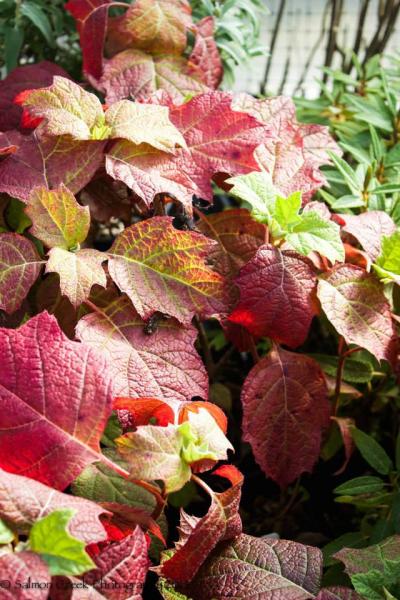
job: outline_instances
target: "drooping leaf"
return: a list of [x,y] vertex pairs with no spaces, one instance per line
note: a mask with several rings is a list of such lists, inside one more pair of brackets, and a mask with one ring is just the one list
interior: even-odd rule
[[236,282],[240,290],[240,302],[228,319],[244,326],[255,336],[267,336],[278,342],[283,343],[291,347],[295,347],[303,343],[308,333],[312,318],[317,312],[315,303],[316,277],[311,263],[304,257],[290,250],[281,250],[269,244],[265,244],[259,248],[255,256],[241,270]]
[[174,196],[187,207],[190,213],[193,193],[208,201],[212,201],[211,178],[217,173],[234,175],[253,171],[259,168],[254,158],[254,151],[262,139],[263,129],[253,117],[231,109],[232,96],[228,93],[213,91],[196,97],[181,106],[170,107],[170,118],[172,122],[182,134],[187,144],[187,149],[181,148],[173,155],[156,151],[147,145],[138,146],[122,141],[115,144],[107,154],[106,165],[107,172],[113,177],[122,181],[150,206],[156,194],[168,194]]
[[375,270],[379,276],[385,282],[393,281],[400,285],[400,231],[397,231],[389,237],[383,237],[382,242],[382,249],[380,254],[376,260],[374,267]]
[[26,584],[30,581],[38,583],[35,593],[35,600],[47,600],[50,586],[51,578],[47,565],[40,556],[27,550],[19,552],[7,552],[0,555],[0,570],[2,581],[2,595],[4,599],[23,600],[28,600],[33,597],[31,596],[32,589],[22,587],[24,582]]
[[103,48],[105,39],[109,4],[109,0],[70,0],[65,4],[65,9],[69,11],[76,20],[79,33],[83,57],[83,68],[86,73],[96,78],[100,77],[102,72],[103,54]]
[[141,600],[143,587],[149,566],[148,551],[148,545],[144,534],[138,525],[131,534],[118,543],[108,545],[97,555],[92,558],[96,564],[96,569],[85,574],[84,580],[98,590],[105,594],[106,598],[113,600],[117,598],[123,600]]
[[75,308],[77,307],[88,298],[93,285],[99,285],[106,288],[107,281],[105,272],[101,264],[107,259],[107,255],[94,249],[85,248],[76,252],[70,252],[61,248],[52,248],[48,254],[49,257],[46,266],[46,273],[54,272],[59,275],[61,293],[67,297]]
[[67,136],[50,138],[41,136],[36,131],[29,136],[22,136],[17,132],[10,132],[6,134],[10,142],[15,143],[17,150],[0,162],[0,191],[5,192],[27,203],[31,191],[36,187],[56,188],[62,184],[66,185],[72,193],[76,193],[86,185],[103,162],[104,158],[103,152],[105,141],[81,141],[71,139]]
[[115,53],[130,47],[144,50],[150,54],[182,54],[187,44],[187,30],[192,24],[190,3],[186,0],[138,0],[121,16],[110,20],[108,28],[107,41],[108,49]]
[[207,375],[203,364],[194,347],[197,331],[190,325],[184,328],[172,319],[161,319],[155,332],[149,336],[144,330],[145,324],[125,295],[112,301],[105,307],[80,319],[76,332],[77,338],[93,347],[106,352],[109,359],[109,368],[114,380],[116,394],[133,397],[152,396],[157,398],[178,401],[189,400],[195,396],[207,398],[208,392]]
[[6,232],[0,234],[0,308],[10,314],[16,311],[22,303],[30,288],[36,280],[40,272],[43,263],[34,245],[31,241],[19,234]]
[[286,351],[275,347],[252,369],[247,377],[242,390],[243,424],[244,439],[250,443],[256,460],[266,474],[283,486],[287,485],[302,473],[311,471],[318,458],[320,447],[322,430],[328,425],[330,409],[327,397],[327,390],[323,374],[318,364],[307,356]]
[[100,515],[106,511],[99,505],[82,498],[59,492],[39,482],[29,478],[12,474],[0,469],[0,517],[13,526],[20,533],[27,534],[34,523],[39,519],[46,516],[54,511],[62,509],[70,509],[75,511],[68,528],[73,536],[86,543],[100,542],[106,538],[106,533],[99,519]]
[[230,595],[235,598],[267,598],[307,600],[318,593],[322,567],[322,556],[319,549],[290,541],[283,540],[259,539],[243,534],[230,543],[226,543],[217,548],[202,567],[191,584],[183,589],[193,600],[221,600]]
[[363,457],[374,470],[383,475],[388,475],[393,466],[390,458],[382,446],[371,436],[355,427],[352,427],[351,432],[352,439]]
[[[3,366],[0,375],[0,396],[3,408],[0,417],[0,466],[11,472],[26,475],[58,489],[64,489],[75,478],[86,465],[100,459],[99,440],[110,412],[112,393],[112,379],[106,367],[105,358],[88,346],[68,340],[60,329],[54,317],[45,312],[33,318],[17,330],[0,329],[0,349]],[[19,452],[13,452],[18,446]]]
[[356,215],[341,214],[340,217],[344,222],[343,230],[353,236],[367,253],[371,260],[375,261],[381,253],[382,236],[390,236],[396,229],[396,225],[388,214],[382,211],[369,211]]
[[18,67],[11,72],[7,77],[0,82],[0,131],[7,131],[19,128],[21,124],[22,108],[18,105],[14,103],[14,98],[21,92],[27,89],[35,89],[45,87],[51,85],[55,75],[68,78],[68,74],[59,66],[48,61],[42,61],[35,64],[30,64]]
[[59,247],[68,250],[75,248],[86,239],[90,224],[90,214],[88,208],[80,206],[73,194],[62,184],[60,187],[51,191],[44,187],[33,189],[29,197],[29,201],[25,211],[32,222],[30,233],[42,241],[49,248]]
[[206,265],[205,258],[216,243],[204,236],[193,232],[176,230],[172,224],[172,219],[168,217],[154,217],[127,228],[115,241],[109,253],[109,271],[112,278],[121,290],[129,296],[137,311],[144,320],[157,311],[171,315],[184,324],[189,324],[195,313],[205,317],[221,314],[224,310],[225,286],[223,278]]
[[221,81],[223,73],[223,67],[217,44],[214,37],[214,19],[210,16],[206,16],[194,25],[195,35],[195,40],[192,52],[189,57],[189,63],[196,66],[195,76],[200,77],[203,83],[211,88],[217,89]]
[[29,546],[31,550],[40,555],[48,566],[51,575],[70,575],[74,576],[83,574],[95,566],[93,562],[85,550],[85,543],[72,536],[68,530],[69,523],[75,512],[70,509],[61,509],[51,512],[46,516],[41,518],[33,524],[29,534]]
[[326,182],[325,178],[319,169],[321,165],[331,162],[327,151],[332,150],[340,155],[341,151],[329,133],[328,128],[318,125],[302,124],[297,122],[294,103],[291,99],[281,96],[259,100],[245,94],[240,94],[235,100],[235,109],[246,112],[265,124],[266,138],[256,152],[256,156],[260,167],[271,175],[273,184],[278,188],[282,195],[287,196],[296,191],[302,190],[304,201],[309,200],[314,192]]
[[197,224],[197,228],[204,234],[218,242],[218,247],[209,253],[208,260],[212,262],[214,269],[226,277],[235,277],[239,271],[254,255],[259,247],[267,241],[267,231],[264,225],[255,221],[246,209],[231,209],[205,216],[201,213],[201,217]]
[[321,276],[318,285],[318,295],[323,309],[331,323],[348,344],[356,344],[369,351],[380,360],[384,359],[390,362],[394,359],[396,341],[395,332],[391,317],[389,305],[383,293],[383,289],[376,277],[368,273],[363,269],[354,265],[339,265],[326,274]]
[[146,101],[158,90],[166,91],[176,103],[180,104],[188,97],[206,92],[209,88],[201,80],[202,72],[197,73],[196,69],[182,56],[167,55],[153,56],[137,49],[128,49],[118,54],[106,61],[102,76],[95,86],[105,94],[106,101],[110,103],[127,98],[133,98],[137,101]]
[[210,507],[204,517],[194,517],[181,510],[180,531],[180,537],[176,545],[176,550],[170,559],[162,563],[158,570],[158,573],[180,584],[190,582],[198,571],[218,542],[230,539],[241,534],[242,528],[241,520],[238,512],[243,480],[242,474],[234,467],[228,464],[216,470],[213,474],[228,478],[232,486],[224,492],[212,494]]

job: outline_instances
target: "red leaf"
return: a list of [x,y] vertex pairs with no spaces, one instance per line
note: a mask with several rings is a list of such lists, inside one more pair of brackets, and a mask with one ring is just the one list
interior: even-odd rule
[[182,134],[187,144],[187,149],[179,148],[174,155],[155,150],[146,144],[138,146],[122,141],[115,144],[108,153],[106,161],[107,172],[114,178],[122,181],[150,206],[156,194],[168,193],[187,206],[190,212],[193,193],[210,202],[213,198],[211,179],[217,173],[224,173],[232,175],[243,174],[259,169],[253,154],[260,141],[263,129],[252,116],[233,110],[231,106],[232,96],[228,93],[214,91],[194,97],[190,102],[170,108],[170,119]]
[[[6,552],[0,555],[1,593],[0,593],[2,600],[30,600],[34,597],[37,600],[46,600],[48,597],[51,579],[47,564],[41,559],[39,555],[29,551],[16,552]],[[33,596],[32,593],[32,588],[26,587],[30,582],[37,584]]]
[[142,590],[149,566],[149,560],[147,554],[148,546],[145,535],[138,525],[133,533],[119,542],[110,544],[99,554],[93,558],[98,568],[84,575],[84,581],[103,593],[109,600],[142,600]]
[[346,587],[334,586],[336,587],[331,587],[321,590],[321,591],[316,598],[316,600],[362,600],[362,597],[358,593],[351,589]]
[[36,64],[26,65],[14,69],[5,79],[0,82],[0,131],[8,131],[14,129],[18,129],[23,123],[21,125],[22,108],[14,103],[15,97],[24,90],[29,89],[29,90],[50,86],[53,82],[53,77],[57,75],[68,78],[68,74],[62,68],[55,64],[47,61],[43,61]]
[[343,464],[339,470],[335,472],[335,476],[336,475],[342,474],[345,470],[347,466],[355,447],[351,433],[351,428],[355,426],[354,419],[350,418],[331,417],[332,420],[336,422],[341,434],[343,442],[345,454],[345,459]]
[[343,231],[352,235],[359,243],[373,262],[377,259],[381,252],[381,241],[383,236],[389,236],[396,231],[396,225],[389,215],[382,211],[370,211],[357,215],[351,215],[343,214],[339,215],[344,222]]
[[240,272],[236,282],[240,290],[240,302],[229,318],[230,321],[244,326],[255,336],[268,336],[277,342],[285,344],[293,348],[303,343],[307,336],[311,321],[316,312],[315,296],[317,279],[310,261],[306,258],[293,251],[287,250],[282,251],[271,245],[265,244],[259,248],[256,254]]
[[80,41],[83,57],[83,68],[86,73],[96,78],[100,77],[102,73],[103,51],[106,33],[108,10],[110,4],[110,0],[70,0],[65,5],[66,10],[70,12],[77,22],[77,26],[80,36]]
[[198,331],[191,324],[184,328],[175,319],[160,319],[156,329],[150,336],[144,332],[145,323],[135,310],[127,297],[123,296],[112,300],[95,312],[82,318],[79,322],[76,331],[77,338],[95,348],[104,351],[109,359],[109,368],[114,380],[115,394],[133,397],[146,396],[158,397],[162,400],[180,401],[189,400],[194,396],[208,397],[208,382],[206,370],[194,346]]
[[148,425],[152,419],[156,421],[151,424],[162,426],[166,426],[170,423],[174,423],[174,412],[170,406],[161,400],[154,398],[120,398],[114,399],[112,407],[115,410],[129,411],[132,417],[132,423],[134,427],[142,425]]
[[55,318],[44,312],[33,318],[17,330],[0,329],[0,354],[2,358],[2,368],[0,374],[0,397],[3,409],[0,415],[0,428],[2,432],[0,440],[0,466],[8,471],[26,475],[58,489],[63,489],[90,463],[101,459],[99,441],[111,410],[112,380],[103,356],[84,344],[70,341],[61,331]]
[[201,76],[202,82],[211,88],[217,89],[222,79],[223,73],[223,68],[221,59],[214,36],[214,20],[212,16],[208,16],[199,21],[193,28],[196,35],[193,49],[189,57],[189,65],[193,64],[195,68],[194,72],[195,76]]
[[68,526],[71,535],[86,543],[95,543],[100,542],[106,538],[106,533],[102,524],[99,519],[100,515],[107,512],[103,507],[89,500],[59,492],[39,482],[29,478],[9,473],[0,469],[0,517],[14,526],[19,533],[27,534],[34,522],[58,509],[73,509],[74,513]]
[[72,193],[76,193],[88,183],[103,161],[103,150],[106,142],[100,141],[82,141],[70,139],[66,136],[62,137],[42,138],[35,132],[29,136],[23,136],[14,131],[6,134],[10,144],[17,146],[17,151],[0,162],[0,192],[5,192],[27,203],[31,189],[38,187],[45,187],[49,189],[57,187],[62,183],[66,185]]
[[173,557],[163,563],[155,570],[160,574],[178,583],[186,583],[191,581],[210,553],[220,541],[227,540],[240,534],[242,529],[242,525],[238,511],[243,480],[243,476],[232,465],[229,470],[225,469],[221,471],[217,470],[214,474],[229,478],[232,485],[227,491],[220,493],[211,493],[211,505],[206,515],[201,518],[188,515],[185,511],[181,510],[180,537],[176,545],[176,550]]
[[394,364],[396,354],[397,338],[391,316],[390,306],[384,294],[382,285],[374,275],[368,273],[358,266],[343,264],[336,267],[326,274],[321,275],[318,287],[318,294],[322,307],[328,318],[339,334],[343,336],[347,344],[355,344],[369,351],[379,360],[384,359]]
[[304,472],[310,472],[319,456],[322,430],[328,425],[330,409],[324,376],[318,364],[312,359],[304,355],[292,353],[275,347],[251,370],[244,384],[242,392],[244,440],[250,443],[256,460],[265,473],[283,487],[290,483]]

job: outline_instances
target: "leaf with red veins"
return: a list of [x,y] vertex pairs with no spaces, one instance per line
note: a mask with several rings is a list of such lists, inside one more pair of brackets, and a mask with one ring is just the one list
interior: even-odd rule
[[100,141],[79,141],[61,137],[45,138],[35,132],[29,136],[23,136],[17,132],[10,132],[5,134],[17,147],[16,153],[10,155],[0,162],[0,192],[4,192],[27,203],[31,192],[36,187],[44,187],[51,189],[64,184],[73,194],[81,190],[91,179],[104,160],[103,150],[106,142]]
[[241,94],[235,99],[234,106],[236,110],[244,111],[253,116],[265,125],[265,136],[255,154],[260,168],[271,174],[274,185],[286,196],[301,189],[303,197],[303,202],[309,200],[314,192],[327,182],[319,169],[321,165],[330,163],[328,152],[330,150],[341,155],[341,150],[330,135],[328,128],[323,126],[298,123],[295,114],[295,106],[291,99],[281,96],[259,100],[245,94]]
[[142,600],[142,591],[150,563],[148,556],[148,545],[145,535],[138,525],[132,533],[119,542],[110,544],[98,554],[92,557],[98,568],[85,574],[84,579],[85,583],[93,586],[95,590],[101,591],[109,600]]
[[31,241],[19,234],[10,232],[0,233],[0,309],[10,314],[16,311],[21,305],[29,290],[38,277],[44,261],[40,257],[34,245]]
[[215,493],[210,490],[211,504],[207,514],[201,518],[189,515],[182,509],[179,531],[180,536],[176,546],[176,551],[170,559],[162,563],[157,569],[157,573],[180,584],[189,583],[194,577],[211,552],[219,542],[241,535],[242,525],[238,510],[240,501],[243,476],[235,467],[226,465],[212,474],[228,478],[231,482],[231,487],[223,493]]
[[264,135],[264,128],[251,116],[231,109],[232,97],[230,93],[213,91],[193,98],[188,102],[180,106],[172,106],[169,113],[171,121],[184,137],[188,149],[181,148],[173,155],[155,151],[150,147],[145,145],[138,147],[125,142],[117,143],[108,153],[106,163],[107,172],[113,177],[121,180],[150,206],[156,194],[166,193],[174,196],[190,210],[193,193],[212,203],[213,196],[211,181],[215,174],[222,173],[232,175],[244,174],[260,169],[254,157],[254,152]]
[[256,460],[264,472],[283,488],[305,472],[310,472],[318,459],[320,448],[322,430],[329,425],[330,406],[328,400],[328,393],[323,372],[314,360],[304,355],[290,352],[274,347],[250,372],[243,386],[242,395],[244,440],[250,443]]
[[391,315],[390,306],[384,294],[383,287],[376,277],[358,266],[344,264],[334,268],[321,276],[318,285],[318,296],[323,310],[328,318],[339,334],[343,336],[347,344],[355,344],[369,351],[379,360],[383,359],[394,364],[396,353],[397,337]]
[[200,218],[196,225],[202,233],[218,242],[218,246],[209,253],[209,260],[217,272],[229,278],[237,276],[241,268],[251,260],[256,253],[259,247],[266,243],[268,236],[267,229],[265,225],[256,221],[251,215],[248,210],[239,208],[206,215],[199,213]]
[[[1,596],[2,600],[33,600],[46,600],[48,597],[51,579],[47,563],[37,554],[26,550],[19,552],[6,552],[0,555],[1,591]],[[32,590],[32,584],[35,584],[35,591]],[[29,582],[33,583],[28,587]]]
[[343,231],[352,235],[363,248],[373,262],[377,259],[381,252],[381,242],[383,236],[389,236],[396,231],[396,225],[389,215],[382,211],[370,211],[357,215],[340,214],[340,218],[344,221]]
[[65,509],[71,509],[75,512],[68,525],[69,532],[78,539],[86,543],[96,543],[105,540],[107,536],[99,517],[107,511],[96,503],[79,497],[57,491],[52,488],[30,478],[10,473],[0,469],[0,517],[17,529],[18,533],[27,534],[34,523],[40,519],[56,510]]
[[58,274],[60,279],[60,288],[62,295],[66,296],[75,308],[79,307],[89,297],[92,287],[97,284],[103,287],[107,286],[107,279],[102,264],[107,258],[106,254],[94,249],[85,248],[76,252],[70,252],[61,248],[51,248],[48,254],[48,260],[46,266],[46,273],[54,272]]
[[174,54],[181,55],[187,46],[187,30],[192,26],[191,9],[188,0],[136,0],[123,15],[109,20],[107,36],[107,50],[113,54],[124,50],[130,47],[144,50],[150,54]]
[[227,543],[216,549],[203,566],[192,583],[182,589],[194,600],[212,600],[216,598],[260,598],[279,600],[308,600],[318,593],[322,571],[322,555],[320,549],[291,541],[281,540],[261,539],[242,534],[230,543]]
[[195,314],[205,318],[223,314],[225,310],[225,282],[223,277],[209,268],[205,261],[215,242],[198,233],[176,230],[172,224],[172,217],[154,217],[129,227],[117,237],[109,252],[109,271],[110,275],[119,288],[128,295],[137,311],[143,319],[147,319],[158,311],[176,318],[180,322],[188,326]]
[[134,397],[152,396],[162,400],[181,401],[190,400],[193,396],[208,397],[208,380],[206,370],[194,346],[197,336],[197,330],[192,326],[183,327],[173,319],[163,319],[159,321],[156,331],[150,335],[144,332],[145,323],[138,314],[126,296],[121,296],[91,314],[84,317],[79,321],[76,331],[77,338],[96,349],[103,350],[109,359],[109,369],[114,381],[116,394]]
[[7,131],[19,128],[21,124],[22,108],[14,103],[14,98],[21,92],[27,89],[36,89],[52,85],[55,75],[69,78],[68,74],[59,66],[48,61],[43,61],[36,64],[31,64],[18,67],[11,72],[5,79],[0,82],[0,131]]
[[28,476],[58,489],[62,489],[69,485],[89,463],[102,460],[99,441],[110,413],[113,394],[113,383],[104,357],[85,344],[70,341],[61,331],[55,318],[44,311],[16,330],[0,329],[0,354],[2,358],[2,368],[0,372],[0,397],[3,409],[0,416],[0,466],[7,471]]
[[108,9],[111,4],[109,0],[69,0],[65,6],[75,19],[80,36],[80,44],[82,49],[83,59],[83,68],[84,72],[96,78],[100,77],[102,73],[103,55],[103,50],[106,34],[107,25]]
[[195,76],[201,74],[201,78],[204,84],[211,88],[216,89],[221,82],[223,74],[223,67],[217,44],[214,37],[214,20],[212,16],[207,16],[194,25],[193,29],[195,33],[195,40],[192,52],[189,57],[189,65],[195,65]]
[[256,337],[267,336],[278,342],[293,348],[302,344],[307,336],[313,316],[317,313],[315,298],[317,280],[311,261],[291,250],[281,250],[271,245],[265,244],[259,248],[256,254],[241,270],[235,281],[240,290],[240,302],[228,319],[232,322],[245,326]]

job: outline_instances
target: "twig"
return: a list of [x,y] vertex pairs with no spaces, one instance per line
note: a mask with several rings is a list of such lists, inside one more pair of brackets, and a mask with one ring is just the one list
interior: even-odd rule
[[277,95],[281,95],[283,92],[284,87],[286,82],[289,71],[291,58],[290,55],[292,49],[290,46],[289,51],[289,53],[286,59],[283,73],[280,85],[279,86],[277,93]]
[[286,0],[281,0],[278,11],[277,16],[274,27],[270,48],[268,59],[267,61],[263,79],[260,86],[260,94],[265,95],[267,88],[267,84],[271,67],[274,52],[277,39],[281,24],[286,2]]
[[[366,18],[370,2],[370,0],[363,0],[360,10],[358,18],[358,23],[355,40],[352,53],[355,55],[358,55],[360,48],[362,40]],[[344,67],[344,73],[350,73],[352,68],[352,61],[350,57],[349,63]]]
[[197,316],[194,318],[194,322],[199,334],[199,338],[201,347],[203,352],[207,370],[210,377],[214,371],[214,364],[206,333],[204,326],[200,320]]
[[[324,62],[325,67],[330,67],[332,63],[335,50],[337,49],[337,36],[342,13],[343,4],[343,0],[332,0],[332,7],[328,41],[326,51],[325,64]],[[326,82],[329,74],[324,73],[323,81]]]

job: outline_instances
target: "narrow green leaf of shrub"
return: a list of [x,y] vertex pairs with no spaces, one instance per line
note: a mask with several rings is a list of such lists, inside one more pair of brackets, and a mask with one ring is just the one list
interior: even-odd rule
[[[359,360],[352,358],[347,358],[345,362],[342,378],[344,381],[352,383],[367,383],[373,378],[373,367],[371,363],[363,360]],[[309,354],[310,357],[315,359],[320,365],[325,373],[333,377],[335,377],[337,373],[338,363],[338,358],[334,356],[319,354]]]
[[14,536],[15,537],[13,532],[6,524],[1,518],[0,520],[0,543],[1,545],[10,543],[14,540]]
[[392,194],[400,192],[400,184],[396,183],[388,183],[375,187],[372,191],[372,193],[377,194]]
[[19,57],[20,52],[23,44],[24,38],[24,32],[17,28],[11,27],[6,27],[4,31],[4,60],[6,65],[7,73],[9,73],[18,65]]
[[324,567],[330,566],[338,562],[333,557],[333,555],[340,550],[344,548],[358,548],[362,546],[365,538],[363,534],[357,531],[358,532],[352,532],[346,533],[340,536],[334,540],[325,545],[322,549],[323,554],[324,558]]
[[52,31],[50,23],[48,17],[42,9],[38,4],[34,2],[24,1],[21,5],[20,10],[21,14],[31,21],[34,26],[40,31],[50,46],[54,47],[54,40]]
[[31,550],[39,554],[44,561],[48,564],[51,575],[58,575],[75,576],[80,575],[95,567],[95,565],[85,550],[85,543],[72,536],[68,531],[67,527],[69,522],[75,513],[75,511],[70,509],[63,509],[54,511],[42,519],[35,522],[32,527],[29,536],[29,545]]
[[390,471],[392,467],[392,462],[384,449],[372,437],[355,427],[351,431],[352,437],[358,449],[365,460],[374,470],[383,475],[387,475]]
[[353,194],[356,195],[362,191],[362,187],[359,182],[355,172],[349,165],[346,161],[341,158],[334,153],[330,151],[328,151],[329,156],[336,167],[343,177],[348,186]]
[[383,489],[385,484],[380,478],[372,476],[362,476],[350,480],[340,485],[334,489],[334,493],[348,495],[354,495],[370,493],[379,491]]

